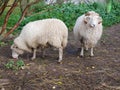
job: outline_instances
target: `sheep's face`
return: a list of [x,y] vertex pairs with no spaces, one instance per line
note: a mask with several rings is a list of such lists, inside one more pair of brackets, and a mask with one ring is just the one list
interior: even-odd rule
[[89,12],[85,14],[84,22],[88,27],[95,28],[98,24],[102,23],[102,18],[98,15],[100,14],[94,13],[96,12],[92,13],[94,12],[90,13]]
[[17,45],[13,44],[11,47],[12,51],[12,57],[18,59],[18,57],[19,55],[24,53],[24,51],[23,50],[18,48]]

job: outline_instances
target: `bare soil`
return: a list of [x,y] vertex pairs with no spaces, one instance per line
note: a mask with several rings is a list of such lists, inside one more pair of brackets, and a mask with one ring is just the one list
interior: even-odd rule
[[[79,53],[80,51],[78,42],[77,44],[76,44],[73,37],[73,33],[69,31],[69,40],[67,48],[64,51],[63,63],[59,64],[57,63],[58,51],[49,48],[46,50],[46,54],[45,58],[42,58],[41,55],[40,50],[37,54],[37,57],[34,61],[30,60],[31,54],[27,53],[19,57],[25,62],[25,65],[23,69],[19,70],[15,70],[7,69],[5,66],[6,62],[7,63],[12,59],[11,55],[10,44],[0,47],[0,89],[3,90],[120,90],[120,24],[118,24],[111,27],[104,29],[103,35],[102,38],[94,50],[95,57],[90,57],[89,55],[89,51],[85,53],[85,57],[79,57]],[[12,41],[14,39],[8,39],[6,42]],[[18,60],[14,60],[15,62]]]

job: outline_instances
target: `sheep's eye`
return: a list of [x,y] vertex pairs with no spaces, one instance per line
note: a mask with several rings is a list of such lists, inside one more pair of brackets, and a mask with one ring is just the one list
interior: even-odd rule
[[16,45],[14,48],[18,48]]

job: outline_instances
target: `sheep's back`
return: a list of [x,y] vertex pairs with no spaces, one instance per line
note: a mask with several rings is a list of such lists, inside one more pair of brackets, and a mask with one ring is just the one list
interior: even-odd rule
[[54,39],[59,40],[57,39],[62,40],[64,38],[66,38],[67,40],[68,34],[68,30],[66,26],[61,20],[55,19],[46,19],[44,20],[40,20],[28,23],[23,29],[20,35],[20,36],[24,38],[26,42],[30,45],[33,45],[34,47],[33,43],[35,44],[37,43],[38,45],[38,42],[42,44],[46,44],[45,43],[51,40],[56,40]]

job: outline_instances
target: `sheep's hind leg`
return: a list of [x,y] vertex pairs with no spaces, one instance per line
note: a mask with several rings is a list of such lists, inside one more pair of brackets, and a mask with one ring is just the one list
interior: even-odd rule
[[94,56],[93,52],[93,48],[92,46],[91,50],[90,54],[91,52],[91,57]]
[[61,46],[59,49],[59,58],[58,62],[61,63],[63,54],[63,48]]
[[83,58],[84,54],[84,47],[81,48],[80,56],[82,56]]
[[30,59],[34,60],[36,57],[36,51],[38,50],[34,49],[33,50],[33,57]]

